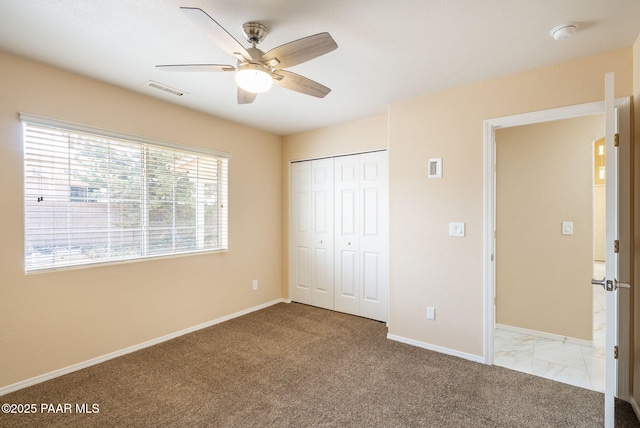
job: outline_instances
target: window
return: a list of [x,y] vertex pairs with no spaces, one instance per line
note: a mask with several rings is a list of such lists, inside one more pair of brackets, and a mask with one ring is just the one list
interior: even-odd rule
[[228,242],[227,214],[227,180],[229,155],[197,148],[182,146],[21,114],[24,127],[25,187],[25,268],[27,272],[72,266],[227,249]]

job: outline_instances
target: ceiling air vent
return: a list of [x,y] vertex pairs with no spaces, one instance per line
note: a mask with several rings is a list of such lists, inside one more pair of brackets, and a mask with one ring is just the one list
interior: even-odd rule
[[145,86],[162,91],[178,96],[181,96],[185,94],[185,92],[153,81],[149,81],[145,83]]

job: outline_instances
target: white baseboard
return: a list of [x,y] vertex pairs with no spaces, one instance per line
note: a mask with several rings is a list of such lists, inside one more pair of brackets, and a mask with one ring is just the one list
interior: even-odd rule
[[449,355],[458,357],[475,362],[481,363],[485,363],[484,357],[466,353],[426,343],[396,335],[386,334],[388,339],[403,343],[437,352]]
[[240,311],[220,318],[191,327],[132,346],[98,357],[41,375],[0,388],[0,396],[37,384],[110,360],[178,337],[187,334],[251,313],[282,302],[286,302],[286,299],[277,299],[272,301]]
[[592,341],[559,335],[551,333],[544,332],[523,328],[517,327],[496,323],[495,328],[502,330],[536,337],[549,339],[566,343],[571,344],[588,347],[595,347]]

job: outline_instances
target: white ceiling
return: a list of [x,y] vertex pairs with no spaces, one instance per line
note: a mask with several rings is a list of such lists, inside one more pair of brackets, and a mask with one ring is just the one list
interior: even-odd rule
[[[391,102],[632,45],[640,31],[640,0],[630,0],[259,0],[0,0],[0,49],[195,109],[281,135],[285,135],[385,113]],[[246,47],[241,31],[242,22],[261,21],[270,31],[260,48],[264,51],[299,38],[325,31],[330,32],[339,49],[289,70],[329,86],[333,91],[322,100],[274,86],[269,92],[259,95],[253,104],[237,105],[233,73],[169,73],[156,70],[154,65],[180,63],[214,63],[235,64],[235,60],[215,45],[179,10],[180,6],[198,7],[204,10]],[[573,38],[556,42],[548,33],[554,26],[567,22],[578,23],[578,30]],[[172,96],[144,86],[149,79],[189,93],[181,97]]]

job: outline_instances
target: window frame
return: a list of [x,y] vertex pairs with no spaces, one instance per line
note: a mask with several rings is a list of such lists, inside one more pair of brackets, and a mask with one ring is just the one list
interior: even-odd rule
[[[24,271],[28,274],[42,272],[126,263],[153,259],[168,258],[228,251],[229,218],[228,200],[229,178],[229,160],[233,158],[230,153],[160,140],[53,119],[26,113],[18,113],[22,124],[23,160],[24,164],[23,179],[24,203],[23,220],[24,242],[23,254],[24,260]],[[162,153],[177,151],[188,156],[206,156],[208,162],[216,163],[216,174],[217,205],[214,209],[217,221],[218,243],[215,248],[198,248],[192,249],[176,248],[175,241],[170,251],[164,250],[158,254],[153,254],[148,251],[149,241],[145,238],[153,230],[146,219],[140,218],[140,254],[121,256],[111,256],[104,260],[67,261],[63,263],[52,262],[43,266],[39,266],[29,263],[28,227],[35,221],[29,214],[27,207],[28,200],[27,141],[28,137],[26,131],[29,125],[58,129],[65,133],[76,133],[107,140],[116,140],[139,146],[141,151],[158,151]],[[70,184],[69,191],[69,204],[97,202],[92,192],[96,190],[91,186]],[[200,210],[206,210],[208,203],[204,199],[196,202],[196,219],[194,225],[196,235],[201,235],[208,226],[200,223]],[[199,188],[205,186],[206,178],[198,173],[196,190],[199,196]],[[145,190],[140,190],[139,196],[142,204],[146,205],[149,200]],[[74,197],[72,193],[75,188],[79,189],[84,186],[84,197]],[[174,181],[171,188],[175,195],[178,190],[178,182]],[[146,182],[151,178],[146,171],[140,173]],[[177,233],[181,227],[175,226],[175,218],[172,233]],[[112,226],[108,225],[104,236],[112,232]],[[72,174],[70,169],[67,174],[71,180]],[[67,231],[69,235],[73,229],[71,226]],[[150,211],[143,210],[142,213],[149,214]],[[179,201],[174,201],[173,205],[178,205]],[[109,204],[113,203],[109,196]]]

